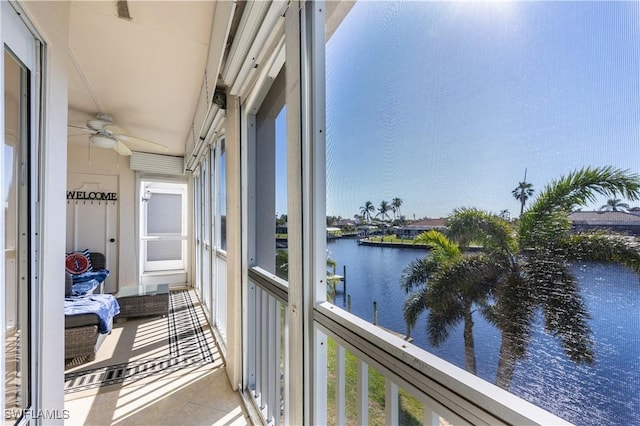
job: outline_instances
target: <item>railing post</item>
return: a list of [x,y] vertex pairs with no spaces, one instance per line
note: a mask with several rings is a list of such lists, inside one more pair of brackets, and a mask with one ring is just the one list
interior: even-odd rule
[[347,294],[347,280],[346,269],[346,265],[343,265],[343,288],[344,294]]
[[378,321],[377,320],[377,303],[375,300],[373,303],[373,324],[376,325],[377,325]]
[[368,365],[359,358],[357,359],[357,388],[356,392],[357,404],[357,425],[364,425],[368,424]]
[[440,424],[440,416],[434,411],[426,404],[423,404],[423,425],[439,426]]
[[342,425],[346,424],[346,398],[345,387],[346,383],[345,352],[345,348],[336,341],[336,371],[335,375],[336,411],[336,418],[335,420],[337,425]]
[[385,424],[387,425],[394,426],[399,424],[399,412],[398,389],[397,385],[387,378],[385,378]]

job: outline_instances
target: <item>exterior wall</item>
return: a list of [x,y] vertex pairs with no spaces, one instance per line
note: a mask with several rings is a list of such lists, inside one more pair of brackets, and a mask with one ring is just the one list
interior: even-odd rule
[[[42,185],[41,204],[42,219],[41,223],[40,264],[40,279],[41,299],[39,323],[35,326],[40,328],[41,332],[37,337],[39,347],[35,348],[39,368],[36,374],[39,378],[40,385],[37,391],[37,408],[62,411],[64,407],[64,329],[64,307],[62,302],[64,298],[64,288],[63,269],[65,253],[65,215],[61,213],[65,211],[66,164],[67,104],[68,87],[67,82],[67,60],[69,3],[65,2],[24,2],[20,4],[25,10],[26,14],[39,32],[47,46],[44,73],[44,94],[43,153],[40,172]],[[63,419],[47,420],[47,424],[63,424]]]
[[621,234],[632,236],[640,236],[640,226],[632,224],[593,224],[577,223],[572,226],[575,231],[608,231]]
[[136,226],[137,219],[136,184],[135,173],[129,169],[129,157],[124,156],[116,157],[116,151],[91,147],[91,158],[89,163],[89,141],[85,144],[74,144],[68,146],[68,165],[67,174],[78,173],[89,173],[114,176],[118,176],[118,233],[116,237],[119,242],[118,265],[118,273],[117,280],[120,287],[138,285],[138,278]]
[[440,231],[444,230],[444,227],[439,227],[403,227],[399,229],[397,233],[398,237],[402,238],[413,239],[419,235],[425,232],[432,230],[436,230]]

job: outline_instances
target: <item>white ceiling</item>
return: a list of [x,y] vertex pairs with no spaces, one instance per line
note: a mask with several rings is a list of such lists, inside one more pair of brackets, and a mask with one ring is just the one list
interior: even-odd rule
[[[110,114],[116,124],[130,135],[160,143],[169,149],[168,155],[184,155],[185,142],[189,134],[204,75],[215,5],[214,1],[128,1],[131,22],[117,17],[116,0],[106,1],[71,1],[69,32],[69,125],[82,126],[98,112]],[[88,143],[88,137],[69,128],[69,143]]]

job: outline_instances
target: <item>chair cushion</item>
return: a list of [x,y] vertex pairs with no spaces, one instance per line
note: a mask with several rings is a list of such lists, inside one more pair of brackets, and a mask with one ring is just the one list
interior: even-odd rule
[[65,328],[83,327],[84,326],[96,325],[96,326],[100,324],[100,319],[98,315],[91,313],[86,314],[74,315],[65,315]]

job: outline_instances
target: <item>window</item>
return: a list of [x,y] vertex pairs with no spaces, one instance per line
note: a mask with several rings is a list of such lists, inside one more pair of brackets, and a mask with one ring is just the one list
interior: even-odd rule
[[226,207],[226,196],[227,192],[226,185],[226,156],[224,139],[222,139],[219,146],[218,151],[220,156],[219,159],[219,175],[218,200],[220,224],[220,247],[223,251],[227,251],[227,237],[226,216],[227,212]]
[[[640,106],[639,8],[638,2],[360,2],[356,2],[336,29],[327,29],[326,60],[327,112],[327,214],[357,227],[351,234],[360,244],[344,237],[329,240],[326,248],[340,271],[346,266],[346,295],[338,284],[334,303],[363,318],[402,335],[410,333],[415,344],[576,424],[637,423],[640,417],[633,378],[640,355],[640,330],[637,318],[640,295],[637,273],[614,262],[602,262],[607,256],[602,252],[580,253],[561,244],[581,240],[586,233],[597,230],[611,238],[640,236],[638,191],[599,193],[577,205],[555,207],[564,222],[542,221],[529,225],[538,198],[553,182],[573,174],[576,182],[591,174],[601,179],[617,173],[637,182],[640,171]],[[453,228],[466,214],[488,218],[521,238],[509,250],[523,272],[510,274],[511,285],[488,279],[485,297],[473,300],[457,319],[472,311],[475,350],[465,352],[464,321],[448,318],[426,299],[417,299],[423,304],[407,305],[408,295],[400,285],[417,261],[434,253],[401,238],[431,229],[448,237],[464,256],[452,254],[458,266],[478,252],[488,255],[493,243],[480,234],[466,240]],[[503,339],[521,331],[511,342],[525,342],[525,357],[498,352]],[[520,330],[496,324],[496,315],[506,315]],[[433,275],[408,293],[438,285]],[[413,310],[415,326],[407,329],[405,309]],[[546,273],[563,278],[553,281],[543,278]],[[498,368],[498,358],[507,369]],[[504,308],[512,303],[511,314]]]
[[182,184],[146,181],[141,182],[142,206],[141,211],[142,217],[141,236],[142,248],[143,272],[178,270],[185,270],[187,248],[186,193],[186,184]]
[[255,200],[252,216],[255,222],[254,253],[253,264],[281,278],[286,281],[288,276],[288,262],[287,241],[288,237],[287,214],[287,182],[285,125],[286,121],[286,109],[284,105],[284,94],[285,74],[283,69],[275,80],[263,103],[252,118],[255,122],[255,138],[252,146],[255,171],[252,181]]

